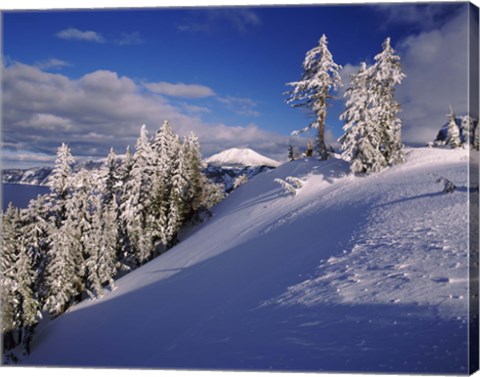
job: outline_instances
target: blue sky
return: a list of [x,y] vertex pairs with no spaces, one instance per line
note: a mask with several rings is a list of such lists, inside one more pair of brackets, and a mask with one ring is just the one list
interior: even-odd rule
[[[174,128],[182,135],[192,131],[199,135],[205,156],[233,146],[250,147],[270,157],[281,159],[285,157],[288,143],[305,143],[289,136],[291,131],[305,126],[310,122],[306,114],[285,104],[285,83],[299,79],[304,54],[315,45],[322,34],[326,34],[335,61],[345,67],[342,75],[347,80],[361,61],[371,62],[374,55],[380,51],[382,41],[389,36],[402,58],[408,78],[398,94],[404,109],[405,139],[406,143],[421,143],[433,139],[451,103],[460,112],[466,97],[466,76],[467,6],[463,4],[431,4],[369,5],[158,9],[124,10],[3,12],[3,165],[7,167],[47,164],[60,142],[68,142],[77,158],[104,157],[112,145],[120,155],[128,144],[133,146],[141,125],[145,123],[152,134],[165,119],[170,119]],[[329,138],[332,144],[341,134],[341,124],[338,118],[343,106],[342,99],[332,101],[327,121]],[[440,58],[450,43],[455,50],[456,62],[444,62]],[[432,72],[425,72],[432,63],[436,65]],[[440,89],[438,81],[445,81]]]

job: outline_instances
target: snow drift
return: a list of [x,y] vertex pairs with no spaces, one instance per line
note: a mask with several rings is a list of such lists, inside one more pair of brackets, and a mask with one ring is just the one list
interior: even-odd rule
[[[313,159],[294,161],[257,176],[236,190],[213,210],[213,217],[192,231],[181,243],[165,254],[119,280],[117,289],[98,300],[83,302],[39,330],[34,339],[31,356],[22,358],[21,364],[193,369],[404,372],[413,373],[468,373],[468,269],[467,150],[423,149],[408,150],[406,163],[369,176],[351,176],[347,162],[335,158],[322,162]],[[289,195],[273,179],[300,178],[304,183],[295,196]],[[444,194],[438,177],[446,177],[458,187],[452,194]]]

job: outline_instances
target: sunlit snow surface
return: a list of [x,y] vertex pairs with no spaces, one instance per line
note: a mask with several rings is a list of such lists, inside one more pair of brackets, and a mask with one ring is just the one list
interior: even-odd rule
[[[468,150],[422,149],[408,150],[407,162],[374,175],[363,177],[349,175],[347,163],[337,159],[321,162],[313,159],[287,163],[274,170],[257,176],[236,190],[213,210],[214,215],[172,250],[118,281],[118,288],[99,300],[81,303],[43,328],[34,338],[31,357],[21,359],[22,364],[204,369],[403,372],[442,373],[467,373],[468,262],[467,257],[467,172]],[[306,182],[295,196],[286,194],[274,178],[299,177]],[[443,184],[436,181],[441,176],[451,180],[458,188],[453,194],[442,194]]]

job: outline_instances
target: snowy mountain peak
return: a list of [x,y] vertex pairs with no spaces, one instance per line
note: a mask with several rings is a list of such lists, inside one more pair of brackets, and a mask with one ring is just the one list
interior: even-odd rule
[[264,156],[258,153],[251,149],[247,148],[232,148],[223,151],[217,154],[215,154],[205,160],[206,163],[216,165],[231,165],[254,166],[264,166],[277,167],[281,164],[279,162]]

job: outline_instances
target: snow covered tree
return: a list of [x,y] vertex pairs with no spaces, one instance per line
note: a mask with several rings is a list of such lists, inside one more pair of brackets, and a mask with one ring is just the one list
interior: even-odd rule
[[51,192],[51,200],[54,208],[52,208],[54,221],[57,228],[61,226],[61,223],[66,219],[66,203],[72,192],[72,177],[73,173],[72,166],[75,162],[72,156],[70,149],[66,144],[63,143],[58,149],[54,168],[48,182]]
[[46,269],[46,281],[47,295],[45,304],[45,308],[52,314],[57,316],[63,313],[71,305],[73,297],[81,293],[79,289],[82,283],[81,276],[78,275],[78,262],[75,253],[71,250],[78,250],[77,241],[75,237],[76,231],[76,224],[72,223],[71,219],[67,219],[60,228],[52,227],[53,229],[49,232],[49,236],[51,247],[48,253],[49,262]]
[[50,247],[49,240],[49,205],[51,204],[47,195],[39,195],[34,199],[29,202],[28,208],[21,212],[22,232],[22,238],[26,248],[26,251],[31,260],[33,270],[36,271],[36,280],[33,289],[41,307],[45,302],[46,293],[45,289],[46,269],[48,262],[48,251]]
[[456,123],[456,116],[452,109],[450,107],[450,112],[448,116],[449,121],[447,127],[447,137],[446,144],[450,146],[452,148],[457,148],[461,146],[462,144],[460,136],[460,131]]
[[128,190],[130,186],[131,174],[133,163],[133,157],[129,147],[127,147],[125,155],[119,168],[119,186],[118,217],[117,221],[118,227],[118,233],[119,243],[117,253],[117,259],[122,269],[127,270],[129,269],[129,264],[131,246],[130,239],[127,227],[127,217],[123,212],[126,208],[126,204],[130,196],[130,192]]
[[478,152],[480,145],[480,124],[478,121],[477,124],[474,128],[473,133],[473,140],[472,142],[473,148],[477,150]]
[[290,161],[294,161],[295,159],[295,154],[293,145],[290,144],[289,146],[288,153],[288,157]]
[[32,262],[27,252],[27,245],[23,242],[21,242],[18,257],[16,263],[16,273],[17,277],[16,294],[19,306],[19,316],[18,320],[20,328],[20,335],[25,352],[28,354],[30,353],[30,343],[33,335],[34,329],[41,315],[40,312],[40,306],[34,290],[36,278],[36,273],[32,266]]
[[154,240],[160,240],[166,247],[170,240],[168,226],[170,214],[170,204],[169,202],[171,197],[174,162],[181,146],[178,138],[173,131],[168,120],[164,122],[156,134],[152,142],[152,148],[154,155],[155,168],[152,183],[152,202],[150,208],[150,217],[154,222]]
[[86,244],[88,251],[88,255],[85,262],[86,270],[86,285],[87,293],[93,298],[103,296],[103,283],[109,283],[112,289],[115,287],[114,278],[117,270],[116,255],[116,248],[115,248],[117,237],[115,201],[108,205],[104,204],[100,197],[94,198],[95,211],[92,216],[91,230],[86,236]]
[[153,184],[154,175],[153,166],[154,157],[145,125],[143,125],[138,139],[136,145],[136,151],[133,157],[133,163],[129,178],[125,185],[125,192],[128,196],[122,205],[121,212],[122,219],[125,223],[126,231],[128,232],[129,242],[132,256],[136,259],[137,264],[141,264],[149,258],[153,247],[153,225],[149,213],[152,204],[151,193],[154,189]]
[[184,148],[179,148],[179,150],[172,171],[171,188],[168,200],[168,210],[167,225],[165,235],[165,245],[168,249],[177,243],[177,235],[184,220],[186,212],[188,211],[186,199],[188,187],[188,179],[184,155]]
[[239,175],[241,176],[236,177],[233,183],[233,188],[235,189],[242,185],[248,181],[248,176],[245,174]]
[[112,147],[107,158],[106,164],[101,173],[102,179],[102,185],[101,190],[102,192],[103,202],[108,205],[117,200],[117,196],[120,183],[120,174],[118,170],[117,157]]
[[402,71],[400,63],[400,58],[391,46],[390,38],[386,38],[382,46],[383,50],[374,57],[375,62],[371,68],[368,86],[372,92],[372,96],[370,98],[373,121],[382,132],[382,140],[380,149],[388,164],[392,165],[403,161],[403,154],[402,150],[403,146],[401,139],[401,120],[397,115],[400,111],[400,106],[394,97],[396,85],[400,84],[406,76]]
[[345,121],[343,128],[345,132],[339,140],[342,147],[342,157],[351,163],[351,171],[355,173],[361,173],[376,172],[388,164],[381,150],[384,133],[383,130],[379,128],[374,115],[374,111],[371,107],[372,99],[372,93],[369,86],[371,73],[366,64],[362,62],[359,69],[358,73],[351,76],[350,81],[350,85],[344,95],[347,98],[346,103],[346,110],[341,114],[340,119]]
[[205,184],[206,178],[202,171],[202,160],[199,142],[197,136],[192,132],[184,141],[183,147],[184,151],[185,163],[187,171],[188,190],[186,199],[188,207],[186,215],[186,220],[190,220],[202,206],[202,204],[205,198]]
[[5,213],[2,214],[1,231],[1,252],[2,250],[0,285],[1,311],[3,342],[4,349],[10,349],[16,346],[16,342],[14,336],[14,332],[19,326],[18,318],[19,309],[18,300],[16,295],[17,283],[16,265],[19,252],[18,237],[19,223],[19,211],[10,203]]
[[303,63],[303,73],[300,81],[287,83],[286,84],[294,88],[288,93],[287,103],[289,103],[294,107],[303,107],[313,112],[314,120],[305,128],[301,130],[293,132],[293,134],[301,133],[314,128],[318,130],[316,143],[318,152],[321,159],[328,159],[329,153],[325,141],[325,129],[327,101],[332,97],[330,93],[332,89],[334,90],[343,85],[339,72],[342,67],[333,61],[332,55],[328,49],[326,36],[322,35],[317,46],[307,52],[306,56]]
[[461,139],[462,143],[469,145],[474,145],[475,139],[475,126],[473,118],[468,114],[461,117]]
[[309,139],[308,138],[307,143],[306,156],[308,157],[312,157],[313,155],[313,144],[311,140]]

